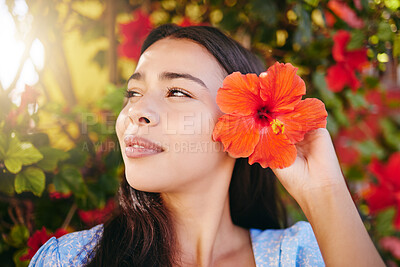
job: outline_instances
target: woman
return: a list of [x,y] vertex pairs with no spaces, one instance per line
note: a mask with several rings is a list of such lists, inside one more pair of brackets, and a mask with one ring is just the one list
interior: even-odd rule
[[[126,179],[120,186],[120,212],[109,222],[86,231],[69,234],[58,239],[52,238],[40,249],[32,260],[31,265],[143,266],[324,266],[384,266],[364,227],[345,184],[329,134],[324,128],[307,133],[303,141],[297,144],[298,155],[294,164],[284,169],[263,169],[257,164],[249,165],[246,159],[236,159],[224,152],[221,144],[211,141],[212,131],[217,120],[222,114],[216,103],[216,95],[225,77],[233,72],[250,73],[260,73],[266,69],[255,56],[216,29],[202,26],[181,28],[175,25],[163,25],[152,32],[143,44],[141,56],[134,74],[129,79],[127,93],[128,101],[117,119],[116,130],[124,158]],[[276,190],[274,173],[283,185],[299,204],[310,223],[300,222],[287,229],[278,229],[286,226],[285,212],[279,200]]]

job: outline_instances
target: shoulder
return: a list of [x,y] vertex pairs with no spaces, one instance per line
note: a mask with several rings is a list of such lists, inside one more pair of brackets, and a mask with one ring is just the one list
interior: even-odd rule
[[258,266],[325,266],[313,231],[310,224],[307,222],[301,221],[286,229],[272,230],[265,230],[251,229],[251,236],[253,245],[253,249],[257,265]]
[[53,237],[46,242],[36,253],[32,259],[29,266],[81,266],[87,262],[91,252],[101,237],[103,230],[103,225],[98,225],[90,229],[71,233],[63,236],[57,239],[58,238]]

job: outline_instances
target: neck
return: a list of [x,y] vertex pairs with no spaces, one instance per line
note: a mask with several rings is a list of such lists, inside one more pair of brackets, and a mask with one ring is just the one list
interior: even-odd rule
[[[210,266],[231,252],[250,242],[249,238],[248,231],[233,224],[230,213],[229,198],[229,186],[233,168],[226,168],[226,166],[218,171],[214,171],[213,176],[201,178],[199,183],[190,190],[186,187],[184,191],[179,192],[167,193],[162,194],[164,201],[171,212],[177,237],[177,246],[181,262],[183,266]],[[230,172],[225,171],[230,169]]]

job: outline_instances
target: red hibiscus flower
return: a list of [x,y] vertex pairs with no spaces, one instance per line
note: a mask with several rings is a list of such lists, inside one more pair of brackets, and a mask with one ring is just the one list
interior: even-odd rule
[[[364,23],[362,19],[358,18],[355,12],[344,2],[336,0],[330,0],[327,5],[330,10],[334,13],[341,19],[347,23],[350,27],[359,29],[364,27]],[[357,8],[358,8],[359,4],[356,4]]]
[[397,209],[397,213],[395,217],[394,223],[395,229],[400,229],[400,212],[399,214],[400,206],[400,152],[392,154],[387,165],[381,163],[374,159],[369,166],[369,170],[375,175],[378,181],[378,184],[371,184],[369,190],[365,194],[365,198],[370,210],[372,214],[389,207],[394,207]]
[[296,73],[297,69],[290,64],[285,64],[277,62],[258,77],[256,74],[243,75],[237,72],[227,76],[217,94],[217,103],[221,110],[226,114],[220,117],[213,131],[213,140],[222,142],[225,150],[235,157],[249,157],[249,164],[257,162],[263,167],[282,168],[289,166],[294,162],[297,154],[295,143],[302,141],[306,132],[317,128],[326,127],[326,121],[327,113],[323,103],[317,99],[310,99],[300,100],[306,91],[304,82]]
[[332,52],[334,60],[337,62],[335,66],[330,67],[327,71],[326,81],[331,91],[335,92],[339,92],[346,86],[350,86],[354,92],[360,87],[360,83],[355,74],[355,70],[361,71],[364,66],[368,63],[367,57],[367,53],[366,49],[362,49],[347,51],[346,46],[350,40],[351,36],[349,32],[343,30],[339,30],[333,37],[334,41],[333,51]]
[[27,254],[24,255],[20,257],[20,260],[23,261],[32,259],[35,254],[41,246],[47,242],[50,238],[54,236],[58,238],[68,233],[68,231],[64,229],[61,228],[57,230],[54,234],[48,234],[45,227],[43,226],[41,230],[38,230],[28,239],[27,244],[29,248]]
[[152,23],[150,21],[149,16],[140,9],[134,11],[133,15],[135,19],[128,23],[124,24],[120,24],[120,28],[123,36],[123,42],[119,45],[118,50],[120,56],[125,57],[131,59],[138,60],[140,56],[140,52],[141,46],[146,37],[150,32],[153,27]]
[[107,218],[113,211],[115,207],[115,203],[113,199],[109,199],[106,204],[104,208],[100,209],[95,209],[86,211],[82,210],[78,210],[78,214],[80,218],[85,224],[89,226],[93,226],[97,224],[103,223]]

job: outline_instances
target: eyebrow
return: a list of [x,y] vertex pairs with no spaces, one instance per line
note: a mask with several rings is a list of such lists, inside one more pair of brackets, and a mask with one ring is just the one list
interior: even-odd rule
[[[208,89],[204,82],[200,79],[190,74],[186,73],[165,72],[164,72],[163,72],[157,77],[162,80],[167,80],[178,79],[182,78],[183,79],[187,79],[197,83],[203,87],[207,89]],[[143,80],[143,75],[139,72],[135,73],[133,73],[128,80],[128,84],[131,79],[136,80]]]

